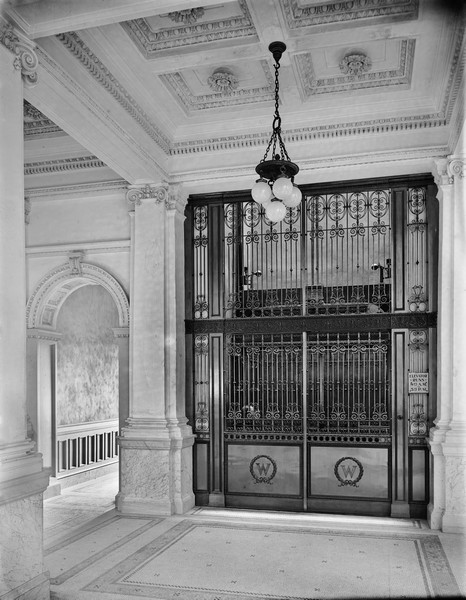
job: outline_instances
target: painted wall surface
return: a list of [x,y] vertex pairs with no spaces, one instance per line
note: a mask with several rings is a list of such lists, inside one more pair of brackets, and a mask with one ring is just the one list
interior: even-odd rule
[[63,335],[57,346],[57,404],[56,421],[58,426],[118,418],[118,348],[111,328],[118,326],[118,313],[112,297],[103,287],[95,285],[88,285],[73,292],[64,303],[59,312],[56,329]]

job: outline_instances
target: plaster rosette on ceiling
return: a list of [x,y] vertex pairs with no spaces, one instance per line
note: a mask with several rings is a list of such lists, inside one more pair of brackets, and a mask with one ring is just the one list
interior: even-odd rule
[[373,52],[380,59],[372,61],[365,52],[343,51],[339,48],[321,48],[314,51],[299,54],[294,57],[294,61],[301,87],[301,92],[303,99],[322,94],[338,93],[356,90],[364,90],[376,88],[401,87],[408,89],[411,85],[415,46],[415,39],[390,39],[372,43]]
[[202,44],[221,43],[231,44],[242,40],[246,42],[257,41],[258,37],[245,0],[238,0],[223,5],[173,12],[166,14],[132,20],[121,24],[124,29],[142,54],[148,59],[153,59],[160,51],[168,52]]
[[193,69],[160,75],[161,80],[180,104],[186,113],[225,107],[242,106],[256,103],[273,101],[274,93],[274,82],[270,67],[266,60],[251,62],[235,70],[225,67],[220,67],[216,69],[209,67]]

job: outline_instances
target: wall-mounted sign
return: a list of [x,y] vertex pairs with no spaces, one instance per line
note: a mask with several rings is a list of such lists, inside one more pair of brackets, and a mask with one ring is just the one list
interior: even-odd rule
[[428,377],[428,373],[408,373],[408,394],[417,394],[428,393],[429,391]]

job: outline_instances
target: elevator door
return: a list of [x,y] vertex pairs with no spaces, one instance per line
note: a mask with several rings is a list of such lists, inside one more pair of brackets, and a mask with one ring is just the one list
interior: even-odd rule
[[314,510],[337,509],[353,513],[366,512],[387,513],[390,496],[391,414],[390,399],[390,338],[387,332],[306,334],[240,334],[227,336],[225,346],[224,426],[227,504],[233,506],[264,507],[278,509]]
[[248,200],[194,202],[189,214],[187,243],[193,252],[186,257],[191,275],[187,288],[193,317],[187,321],[188,342],[192,345],[192,421],[195,434],[195,491],[198,504],[271,509],[351,513],[406,516],[416,503],[426,508],[428,463],[425,436],[429,414],[429,386],[417,389],[412,376],[423,382],[432,365],[428,349],[436,319],[428,303],[432,281],[428,258],[434,246],[428,235],[428,188],[416,186],[397,188],[362,185],[358,190],[305,194],[302,206],[289,210],[282,224],[269,222],[262,207]]

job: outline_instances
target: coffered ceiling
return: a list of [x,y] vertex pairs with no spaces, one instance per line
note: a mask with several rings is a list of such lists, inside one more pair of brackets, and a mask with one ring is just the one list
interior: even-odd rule
[[263,156],[271,130],[274,102],[274,67],[268,44],[279,39],[288,45],[280,66],[280,109],[284,136],[290,157],[302,167],[297,183],[308,181],[311,169],[323,164],[348,164],[357,160],[412,160],[426,156],[441,156],[452,152],[459,136],[463,115],[464,20],[460,3],[443,0],[241,0],[225,1],[139,0],[127,3],[120,0],[63,0],[11,0],[3,5],[3,17],[36,42],[40,67],[38,85],[25,91],[25,169],[27,185],[34,187],[83,181],[103,181],[120,178],[133,182],[163,177],[181,181],[209,176],[215,173],[254,173],[254,166]]

